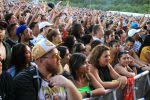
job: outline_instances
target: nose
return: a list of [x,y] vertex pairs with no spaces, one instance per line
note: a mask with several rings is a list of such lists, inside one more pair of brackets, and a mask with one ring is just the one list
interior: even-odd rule
[[110,60],[111,59],[109,55],[107,58],[107,60]]
[[62,59],[61,58],[59,54],[56,55],[58,60]]

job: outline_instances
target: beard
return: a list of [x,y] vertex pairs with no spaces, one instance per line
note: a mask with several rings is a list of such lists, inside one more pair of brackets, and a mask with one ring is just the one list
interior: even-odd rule
[[55,64],[57,65],[50,65],[46,66],[47,71],[53,76],[59,74],[61,74],[63,70],[62,69],[62,65],[59,63]]

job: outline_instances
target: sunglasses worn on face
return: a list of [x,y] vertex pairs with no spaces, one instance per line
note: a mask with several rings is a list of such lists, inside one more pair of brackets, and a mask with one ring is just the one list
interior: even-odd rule
[[52,58],[54,58],[61,59],[61,58],[58,53],[54,53],[52,56]]

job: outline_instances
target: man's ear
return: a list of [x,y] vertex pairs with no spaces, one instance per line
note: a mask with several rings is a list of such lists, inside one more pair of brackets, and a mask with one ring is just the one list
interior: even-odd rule
[[38,59],[38,62],[42,63],[45,59],[42,57]]

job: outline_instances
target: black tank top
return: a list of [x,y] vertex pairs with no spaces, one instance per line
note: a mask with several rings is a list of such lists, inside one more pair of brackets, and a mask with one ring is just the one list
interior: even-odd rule
[[99,76],[100,77],[102,81],[112,81],[113,80],[110,74],[109,68],[107,66],[103,67],[99,66],[98,68]]

